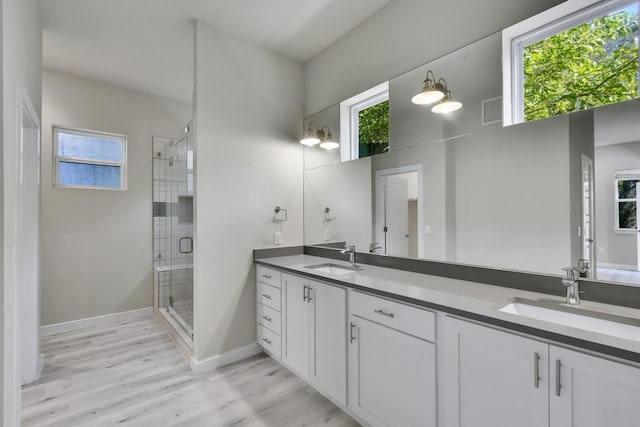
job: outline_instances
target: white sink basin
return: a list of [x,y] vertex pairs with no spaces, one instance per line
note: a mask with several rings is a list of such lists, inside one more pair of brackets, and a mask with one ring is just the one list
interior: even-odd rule
[[358,267],[351,267],[339,265],[331,263],[326,263],[322,264],[309,266],[305,266],[305,268],[312,269],[316,271],[334,275],[344,275],[353,273],[361,269]]
[[576,328],[635,341],[640,341],[640,320],[597,312],[554,302],[525,300],[516,297],[513,301],[500,308],[499,311]]

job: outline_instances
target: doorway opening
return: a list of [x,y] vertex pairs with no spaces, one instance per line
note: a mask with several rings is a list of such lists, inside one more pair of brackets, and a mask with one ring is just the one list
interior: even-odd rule
[[422,182],[422,165],[412,165],[402,167],[376,171],[376,185],[375,234],[376,244],[372,245],[372,248],[378,247],[378,253],[402,257],[418,258],[424,256],[424,239],[421,232],[424,222]]

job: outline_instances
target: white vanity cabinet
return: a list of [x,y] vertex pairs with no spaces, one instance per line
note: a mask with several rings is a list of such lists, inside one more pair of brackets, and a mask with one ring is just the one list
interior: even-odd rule
[[473,426],[539,426],[566,427],[637,426],[640,419],[640,369],[635,367],[559,347],[481,325],[446,317],[442,330],[440,345],[442,361],[441,420],[443,425],[464,427]]
[[257,330],[257,342],[269,353],[276,359],[280,359],[281,355],[281,274],[279,271],[262,266],[256,266]]
[[436,376],[435,313],[355,291],[350,292],[350,332],[349,371],[350,409],[358,416],[373,426],[411,427],[436,425]]
[[342,405],[346,405],[347,370],[346,342],[347,308],[346,289],[301,277],[283,273],[283,334],[284,338],[282,360],[291,368],[317,388]]
[[536,427],[548,425],[549,376],[548,371],[548,345],[531,339],[503,332],[487,327],[451,318],[444,318],[440,345],[443,373],[441,402],[443,406],[443,424],[448,426],[473,427],[487,426],[496,427]]
[[550,345],[549,357],[551,369],[550,421],[551,427],[575,426],[580,427],[595,427],[608,426],[623,427],[638,426],[640,422],[640,368],[613,361]]

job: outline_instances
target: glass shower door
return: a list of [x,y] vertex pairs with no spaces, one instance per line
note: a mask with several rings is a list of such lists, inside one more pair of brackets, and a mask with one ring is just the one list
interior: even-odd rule
[[171,222],[171,274],[169,296],[169,309],[177,321],[191,337],[192,336],[193,326],[193,152],[187,127],[187,131],[182,139],[173,144],[170,151],[169,164],[169,174],[171,178],[170,195],[172,209]]

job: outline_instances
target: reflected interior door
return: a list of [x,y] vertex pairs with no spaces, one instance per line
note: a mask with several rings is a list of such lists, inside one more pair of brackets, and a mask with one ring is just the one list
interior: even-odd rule
[[390,255],[408,257],[408,181],[403,179],[390,176],[386,178],[385,191],[385,228],[386,226],[385,239],[386,253]]
[[594,213],[594,187],[593,164],[593,160],[584,154],[582,156],[582,220],[582,258],[587,260],[593,271],[595,271],[595,247],[594,224],[593,211]]

